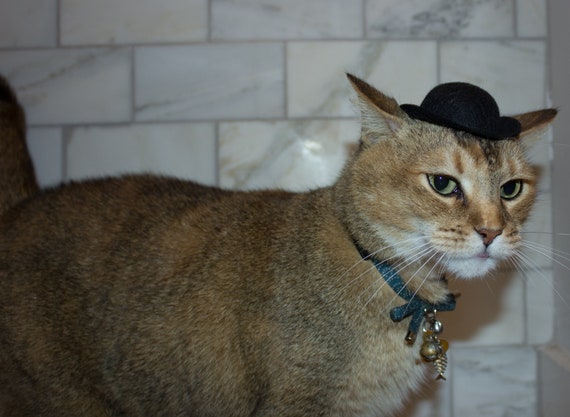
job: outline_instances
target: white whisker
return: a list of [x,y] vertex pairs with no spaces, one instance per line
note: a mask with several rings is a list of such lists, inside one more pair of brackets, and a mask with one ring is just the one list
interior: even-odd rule
[[[416,254],[413,260],[409,259],[398,264],[394,268],[396,273],[399,274],[403,270],[412,264],[423,258],[429,254],[431,254],[419,267],[412,275],[404,284],[405,288],[422,268],[429,263],[432,258],[437,255],[437,251],[431,247],[422,250],[421,254]],[[371,296],[365,304],[364,307],[370,303],[376,296],[386,283],[385,281]],[[429,272],[424,278],[412,296],[412,300],[417,293],[417,292],[428,278],[429,276]],[[401,297],[401,292],[397,292],[394,296],[388,303],[388,305],[392,304],[400,295]],[[386,305],[384,312],[388,307]]]
[[554,292],[565,305],[566,307],[570,307],[570,305],[565,298],[556,288],[553,282],[552,283],[544,273],[544,270],[531,258],[520,250],[517,250],[509,260],[524,277],[526,278],[527,282],[533,283],[533,280],[530,279],[528,273],[529,270],[538,274],[540,278],[544,280],[544,282],[548,284],[549,288]]
[[[434,264],[430,269],[418,287],[414,292],[412,295],[412,299],[416,296],[418,292],[429,277],[435,268],[441,260],[445,255],[440,253],[440,257]],[[434,253],[422,264],[420,268],[428,264],[438,253],[438,252],[434,250]],[[407,282],[406,285],[410,282],[413,277],[419,272],[419,268]]]
[[541,234],[557,236],[570,236],[570,233],[559,232],[539,231],[534,231],[530,230],[530,231],[525,230],[520,232],[521,235],[528,234]]
[[[399,275],[402,270],[411,264],[415,262],[416,259],[420,259],[423,255],[428,253],[433,249],[428,248],[423,250],[418,254],[413,255],[415,256],[409,258],[405,258],[400,262],[392,266],[395,273]],[[384,280],[382,283],[373,293],[368,299],[366,303],[364,303],[363,308],[365,308],[378,294],[384,287],[388,283]],[[394,301],[399,295],[398,293],[390,302]],[[407,285],[409,281],[404,284]],[[429,245],[425,244],[424,247]],[[389,259],[385,261],[392,260]]]
[[570,258],[566,253],[552,249],[542,245],[533,242],[529,242],[523,241],[521,243],[521,247],[526,248],[532,250],[537,253],[543,255],[547,259],[559,265],[568,270],[570,270],[569,266],[558,259],[559,258],[570,263]]
[[[340,280],[346,277],[353,269],[359,265],[364,262],[369,261],[377,254],[388,248],[387,246],[373,252],[362,258],[341,275],[337,280]],[[359,274],[339,289],[338,292],[339,293],[343,292],[361,278],[367,275],[370,271],[375,269],[374,264]],[[414,252],[419,249],[416,245],[416,247],[413,246],[403,251],[401,251],[400,256],[407,257],[409,253]],[[410,243],[416,243],[422,240],[422,238],[413,238],[405,241],[401,241],[402,245]],[[383,261],[389,262],[397,256],[393,256]],[[428,244],[424,243],[421,247]]]
[[[380,248],[370,253],[365,257],[361,258],[341,275],[336,279],[340,280],[350,273],[350,271],[362,263],[368,261],[376,255],[381,252],[391,247],[388,245]],[[412,238],[399,242],[400,245],[411,244],[415,243],[422,240],[421,236],[420,237]],[[411,248],[410,251],[415,249],[416,248]],[[404,256],[408,253],[404,252]]]

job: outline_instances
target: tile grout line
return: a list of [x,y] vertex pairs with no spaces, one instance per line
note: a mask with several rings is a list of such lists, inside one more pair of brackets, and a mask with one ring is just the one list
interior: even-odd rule
[[289,115],[289,94],[288,96],[289,88],[289,79],[288,62],[289,42],[284,40],[283,45],[283,107],[284,105],[283,112],[283,118],[288,121],[290,120]]
[[55,24],[56,26],[55,31],[56,29],[55,40],[56,47],[58,50],[61,46],[61,0],[56,0],[55,6],[56,8]]

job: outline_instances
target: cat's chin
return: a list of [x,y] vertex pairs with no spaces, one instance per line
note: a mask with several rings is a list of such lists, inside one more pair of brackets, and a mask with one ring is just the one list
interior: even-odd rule
[[470,258],[452,259],[449,260],[447,266],[448,271],[455,275],[457,278],[466,279],[480,278],[483,277],[496,268],[499,262],[498,260],[493,258],[469,257]]

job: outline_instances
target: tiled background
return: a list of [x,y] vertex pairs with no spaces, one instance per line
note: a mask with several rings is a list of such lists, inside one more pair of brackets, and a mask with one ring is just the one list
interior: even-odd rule
[[[436,83],[459,80],[475,83],[491,91],[505,114],[537,109],[547,104],[547,47],[546,0],[151,0],[0,0],[0,70],[14,85],[28,113],[29,141],[42,184],[47,186],[74,179],[125,172],[151,171],[178,175],[210,184],[243,189],[276,186],[298,190],[332,183],[360,132],[344,71],[354,72],[402,102],[418,103]],[[532,267],[517,271],[506,268],[483,281],[450,284],[462,292],[457,311],[442,317],[451,343],[449,381],[428,386],[403,415],[414,417],[536,416],[538,404],[537,347],[551,340],[553,329],[552,266],[546,257],[531,253]],[[532,157],[543,169],[539,201],[528,232],[547,232],[551,229],[549,143],[547,138],[535,147]],[[528,233],[529,240],[550,247],[549,234]]]

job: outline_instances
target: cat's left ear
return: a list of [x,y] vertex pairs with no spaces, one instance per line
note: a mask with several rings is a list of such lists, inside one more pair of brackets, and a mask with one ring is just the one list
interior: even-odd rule
[[529,145],[541,137],[550,125],[557,114],[557,110],[550,108],[512,116],[509,116],[520,122],[521,130],[519,137],[522,141]]
[[372,86],[351,74],[347,73],[348,78],[357,95],[357,103],[360,109],[361,119],[362,135],[361,140],[366,144],[373,143],[384,137],[391,137],[400,129],[407,118],[406,114],[394,99],[382,93]]

